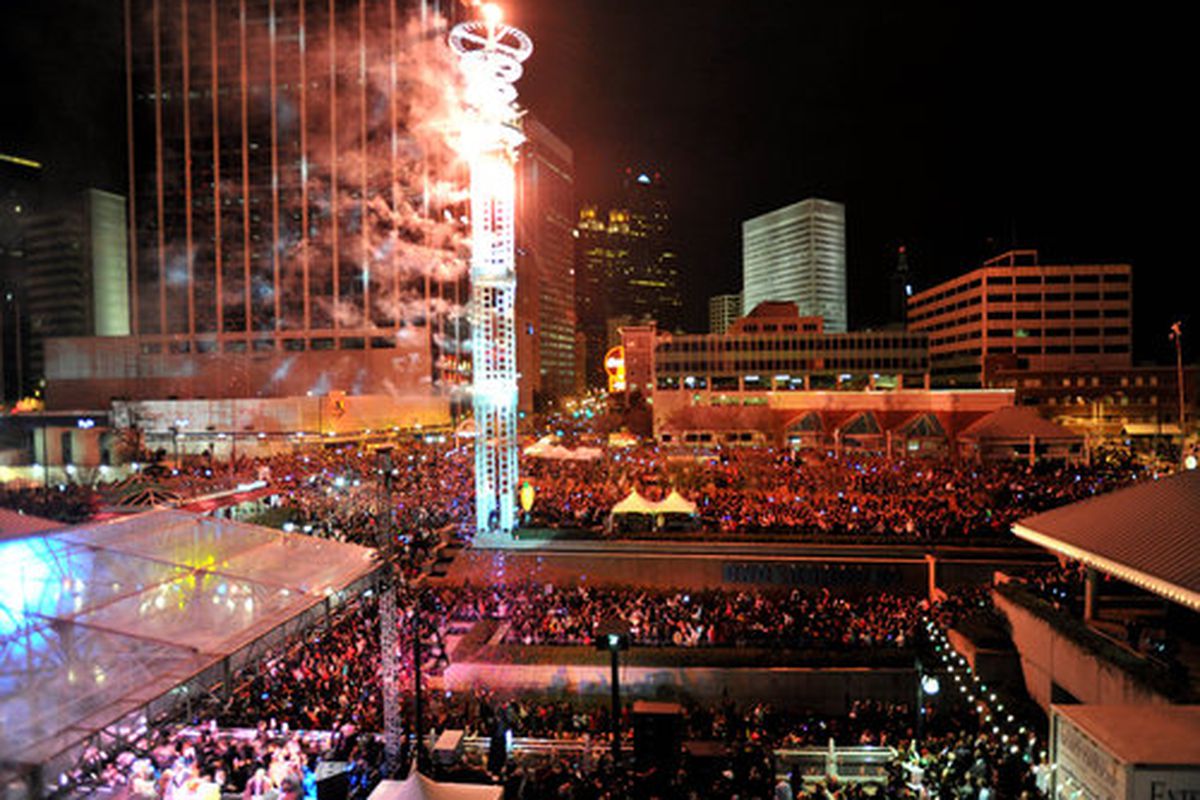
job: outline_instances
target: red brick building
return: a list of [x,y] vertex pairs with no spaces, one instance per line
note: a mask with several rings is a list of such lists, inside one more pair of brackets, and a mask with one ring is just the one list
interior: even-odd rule
[[1129,264],[1042,265],[1036,250],[1015,250],[986,261],[980,268],[913,295],[908,302],[908,331],[928,334],[933,385],[971,387],[989,386],[996,371],[1112,370],[1131,366],[1132,270]]

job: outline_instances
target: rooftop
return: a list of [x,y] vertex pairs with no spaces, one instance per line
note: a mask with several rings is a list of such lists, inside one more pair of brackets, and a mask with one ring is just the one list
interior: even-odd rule
[[135,716],[165,694],[374,571],[371,549],[167,509],[0,542],[0,731],[0,762],[42,764],[77,747],[92,734]]
[[1200,705],[1054,705],[1054,713],[1069,720],[1125,764],[1148,766],[1200,765]]
[[1012,527],[1015,535],[1195,610],[1200,610],[1200,529],[1195,522],[1200,516],[1200,471],[1191,470],[1156,480],[1147,480],[1130,487],[1051,510],[1022,520]]

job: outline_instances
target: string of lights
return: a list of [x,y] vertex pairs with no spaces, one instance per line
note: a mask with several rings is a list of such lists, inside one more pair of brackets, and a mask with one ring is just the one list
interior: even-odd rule
[[[956,690],[961,701],[976,714],[981,731],[998,738],[1012,755],[1020,755],[1022,739],[1031,746],[1042,741],[1031,725],[1018,717],[1009,703],[984,681],[965,656],[955,649],[941,626],[927,617],[922,617],[922,623],[938,663],[930,672],[942,671],[949,688]],[[1032,761],[1034,746],[1025,748],[1025,760]],[[1045,747],[1037,747],[1037,759],[1043,759],[1046,755]],[[924,706],[918,712],[924,714]]]

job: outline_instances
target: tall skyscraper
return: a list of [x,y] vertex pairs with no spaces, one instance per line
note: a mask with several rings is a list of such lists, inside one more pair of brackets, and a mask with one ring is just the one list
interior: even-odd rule
[[671,239],[669,206],[664,178],[657,172],[639,172],[626,169],[618,201],[606,210],[598,205],[584,205],[579,214],[577,251],[576,302],[580,325],[586,339],[586,378],[589,386],[599,386],[604,384],[603,357],[607,347],[620,341],[609,341],[607,319],[620,316],[637,321],[653,319],[661,330],[673,330],[681,324],[683,307],[680,289],[678,256]]
[[728,294],[716,295],[709,298],[709,334],[720,334],[725,333],[733,322],[742,315],[742,294]]
[[[289,376],[312,370],[309,392],[368,392],[442,373],[439,357],[457,359],[455,326],[464,306],[463,204],[454,189],[466,182],[437,123],[444,97],[437,78],[455,70],[443,43],[440,3],[430,0],[361,0],[355,3],[269,0],[125,0],[125,19],[129,138],[132,331],[146,346],[181,356],[225,352],[286,361]],[[344,360],[349,381],[320,374],[335,360]]]
[[909,267],[906,247],[902,244],[897,251],[897,263],[889,278],[889,323],[903,328],[906,322],[908,298],[913,295],[915,278]]
[[845,232],[845,210],[843,204],[816,198],[810,198],[743,222],[743,313],[747,314],[760,303],[766,301],[788,301],[797,303],[801,316],[822,316],[825,321],[825,330],[833,334],[847,331]]
[[64,200],[54,202],[52,208],[30,216],[26,226],[24,280],[27,312],[30,320],[30,336],[27,343],[30,368],[36,378],[44,377],[43,345],[50,337],[121,336],[130,334],[125,198],[93,188]]
[[16,154],[0,153],[0,402],[13,402],[31,393],[36,382],[29,368],[27,344],[30,330],[26,301],[25,270],[25,249],[28,221],[38,207],[41,193],[42,164]]
[[579,334],[583,341],[583,383],[585,387],[594,388],[605,385],[602,363],[607,343],[606,334],[606,321],[610,314],[610,300],[608,293],[610,262],[622,252],[610,248],[607,213],[595,205],[585,205],[580,209],[576,234],[575,284],[576,294],[576,308]]
[[574,191],[574,164],[572,150],[539,120],[526,116],[523,127],[526,138],[518,165],[517,299],[518,368],[521,374],[520,390],[522,409],[571,395],[576,387],[575,365],[576,331],[574,243],[575,208]]
[[664,177],[658,172],[639,172],[627,167],[623,180],[620,207],[610,214],[610,238],[620,241],[627,255],[623,263],[614,262],[611,285],[614,303],[613,312],[639,319],[654,319],[662,330],[672,330],[682,323],[682,298],[680,293],[678,256],[671,238],[669,205]]

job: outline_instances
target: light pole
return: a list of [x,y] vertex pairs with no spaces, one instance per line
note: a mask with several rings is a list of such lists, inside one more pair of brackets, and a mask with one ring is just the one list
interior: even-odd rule
[[923,737],[924,729],[925,705],[925,698],[935,696],[940,690],[940,682],[935,675],[925,672],[919,655],[916,660],[917,682],[917,700],[915,737],[918,747]]
[[414,703],[415,764],[418,772],[427,766],[427,761],[425,749],[425,736],[422,682],[421,618],[421,603],[423,592],[418,585],[415,589],[413,612],[413,635]]
[[1186,434],[1185,427],[1185,393],[1182,363],[1182,350],[1181,346],[1182,332],[1182,321],[1176,321],[1170,327],[1170,337],[1175,346],[1177,362],[1178,415],[1180,431],[1180,448],[1182,453]]
[[173,425],[169,429],[172,435],[174,450],[174,470],[178,474],[180,467],[179,444],[182,433],[182,429],[188,425],[188,419],[176,418]]
[[610,652],[611,664],[611,753],[614,770],[620,762],[620,695],[619,672],[619,652],[629,648],[629,630],[623,621],[609,621],[598,626],[595,643],[596,649]]

